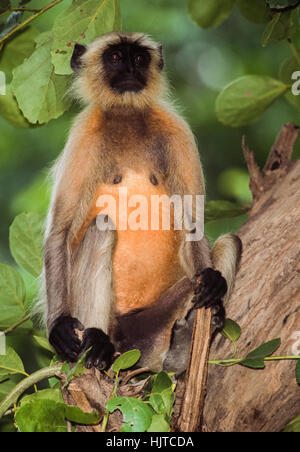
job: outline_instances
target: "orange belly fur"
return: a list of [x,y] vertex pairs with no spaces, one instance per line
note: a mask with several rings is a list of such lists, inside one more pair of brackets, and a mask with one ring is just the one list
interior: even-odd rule
[[[170,230],[151,230],[151,204],[150,199],[151,195],[159,195],[166,194],[165,188],[159,185],[155,186],[151,183],[148,175],[132,172],[127,173],[119,184],[104,184],[98,187],[96,201],[100,195],[111,195],[115,201],[117,207],[116,211],[107,205],[100,207],[94,204],[88,216],[84,229],[88,227],[89,223],[100,213],[107,215],[115,220],[118,237],[113,259],[113,273],[116,309],[119,313],[123,314],[134,309],[139,309],[149,306],[155,302],[163,292],[173,285],[182,275],[182,270],[179,261],[180,231],[175,231],[172,227],[172,215]],[[133,195],[142,195],[148,204],[148,230],[131,230],[127,223],[127,229],[124,231],[124,219],[121,212],[119,216],[119,187],[126,187],[128,199]],[[137,204],[133,207],[127,207],[128,221],[133,213],[140,204]],[[161,217],[162,209],[160,209],[159,223],[161,228]],[[119,221],[123,219],[123,226]]]

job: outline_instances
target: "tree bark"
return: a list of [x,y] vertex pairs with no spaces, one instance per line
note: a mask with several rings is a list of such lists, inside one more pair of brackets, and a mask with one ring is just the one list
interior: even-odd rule
[[[239,340],[237,357],[244,357],[251,351],[266,341],[280,337],[281,345],[275,356],[289,355],[300,354],[300,344],[296,345],[297,331],[300,335],[300,243],[299,238],[300,216],[300,161],[291,162],[293,147],[298,135],[298,129],[292,123],[284,127],[271,151],[268,161],[262,171],[258,169],[253,156],[243,140],[244,153],[251,177],[250,185],[253,195],[253,204],[248,222],[237,232],[243,243],[243,256],[234,291],[227,308],[227,316],[237,322],[242,327],[242,334]],[[238,365],[226,368],[209,365],[207,392],[204,410],[203,423],[204,431],[266,432],[282,430],[286,424],[300,413],[300,388],[295,379],[295,361],[267,362],[265,370],[254,370]],[[219,334],[211,348],[210,359],[231,358],[233,345]]]

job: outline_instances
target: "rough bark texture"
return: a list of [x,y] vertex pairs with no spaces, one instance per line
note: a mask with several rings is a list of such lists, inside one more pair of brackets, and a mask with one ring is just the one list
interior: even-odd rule
[[[300,221],[300,161],[290,162],[293,148],[299,130],[290,124],[284,127],[271,151],[269,158],[263,170],[259,171],[252,154],[243,141],[244,152],[251,176],[251,186],[254,201],[249,220],[238,233],[243,243],[244,252],[233,295],[227,308],[227,316],[237,322],[242,328],[242,335],[238,342],[238,357],[242,357],[261,344],[269,340],[280,337],[281,345],[275,356],[292,354],[292,347],[296,340],[293,334],[300,331],[300,243],[299,239]],[[253,370],[240,366],[222,368],[210,364],[209,369],[203,427],[205,431],[219,431],[252,432],[279,431],[292,419],[300,413],[300,389],[295,380],[295,361],[268,362],[265,370]],[[231,343],[219,335],[211,348],[210,359],[230,358],[232,353]]]
[[[211,331],[211,314],[210,310],[201,309],[197,313],[194,325],[190,357],[185,379],[183,383],[184,387],[182,402],[180,409],[180,415],[174,429],[180,432],[187,432],[198,431],[201,422],[201,418],[205,395],[207,375],[207,362],[209,354],[209,350]],[[180,381],[178,385],[182,384]],[[194,409],[196,405],[197,410]]]

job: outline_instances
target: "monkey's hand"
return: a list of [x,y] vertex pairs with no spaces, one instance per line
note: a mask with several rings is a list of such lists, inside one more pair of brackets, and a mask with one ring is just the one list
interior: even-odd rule
[[80,321],[75,318],[68,316],[62,316],[57,318],[52,327],[49,337],[49,342],[54,348],[57,353],[63,360],[71,362],[76,362],[78,359],[81,345],[81,341],[78,337],[75,330],[83,331],[84,328]]
[[205,268],[202,272],[195,275],[192,281],[194,289],[194,297],[192,301],[195,305],[195,310],[203,307],[212,309],[213,318],[212,319],[213,324],[218,328],[222,328],[225,320],[225,311],[222,300],[227,291],[227,282],[220,272],[211,268]]
[[111,342],[108,335],[101,330],[96,328],[89,328],[84,331],[83,339],[80,351],[81,356],[86,350],[91,349],[87,354],[85,362],[87,368],[89,369],[95,367],[102,370],[110,366],[115,350],[114,346]]

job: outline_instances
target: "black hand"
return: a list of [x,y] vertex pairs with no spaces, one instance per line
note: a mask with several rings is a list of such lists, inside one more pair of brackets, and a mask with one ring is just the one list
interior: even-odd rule
[[220,272],[211,268],[206,268],[200,273],[195,275],[193,279],[194,291],[195,296],[192,301],[195,303],[195,309],[204,307],[207,308],[212,308],[212,312],[213,316],[212,321],[215,326],[219,329],[223,328],[225,317],[225,312],[222,300],[227,291],[227,282]]
[[101,330],[96,328],[89,328],[85,330],[81,347],[80,352],[81,355],[87,350],[92,347],[92,348],[87,354],[85,362],[87,369],[94,367],[98,368],[100,370],[107,368],[111,364],[113,356],[115,350],[114,346],[111,342],[108,335]]
[[212,307],[216,304],[218,304],[218,301],[223,298],[227,291],[227,284],[225,279],[220,272],[211,268],[206,268],[200,273],[195,275],[193,279],[194,291],[195,296],[192,301],[194,302],[196,308],[201,308],[203,307],[208,308]]
[[57,353],[62,359],[66,361],[73,362],[77,361],[81,345],[81,342],[76,333],[75,328],[83,332],[84,328],[80,321],[75,318],[68,316],[60,316],[54,323],[51,330],[49,337],[49,342],[54,348]]

